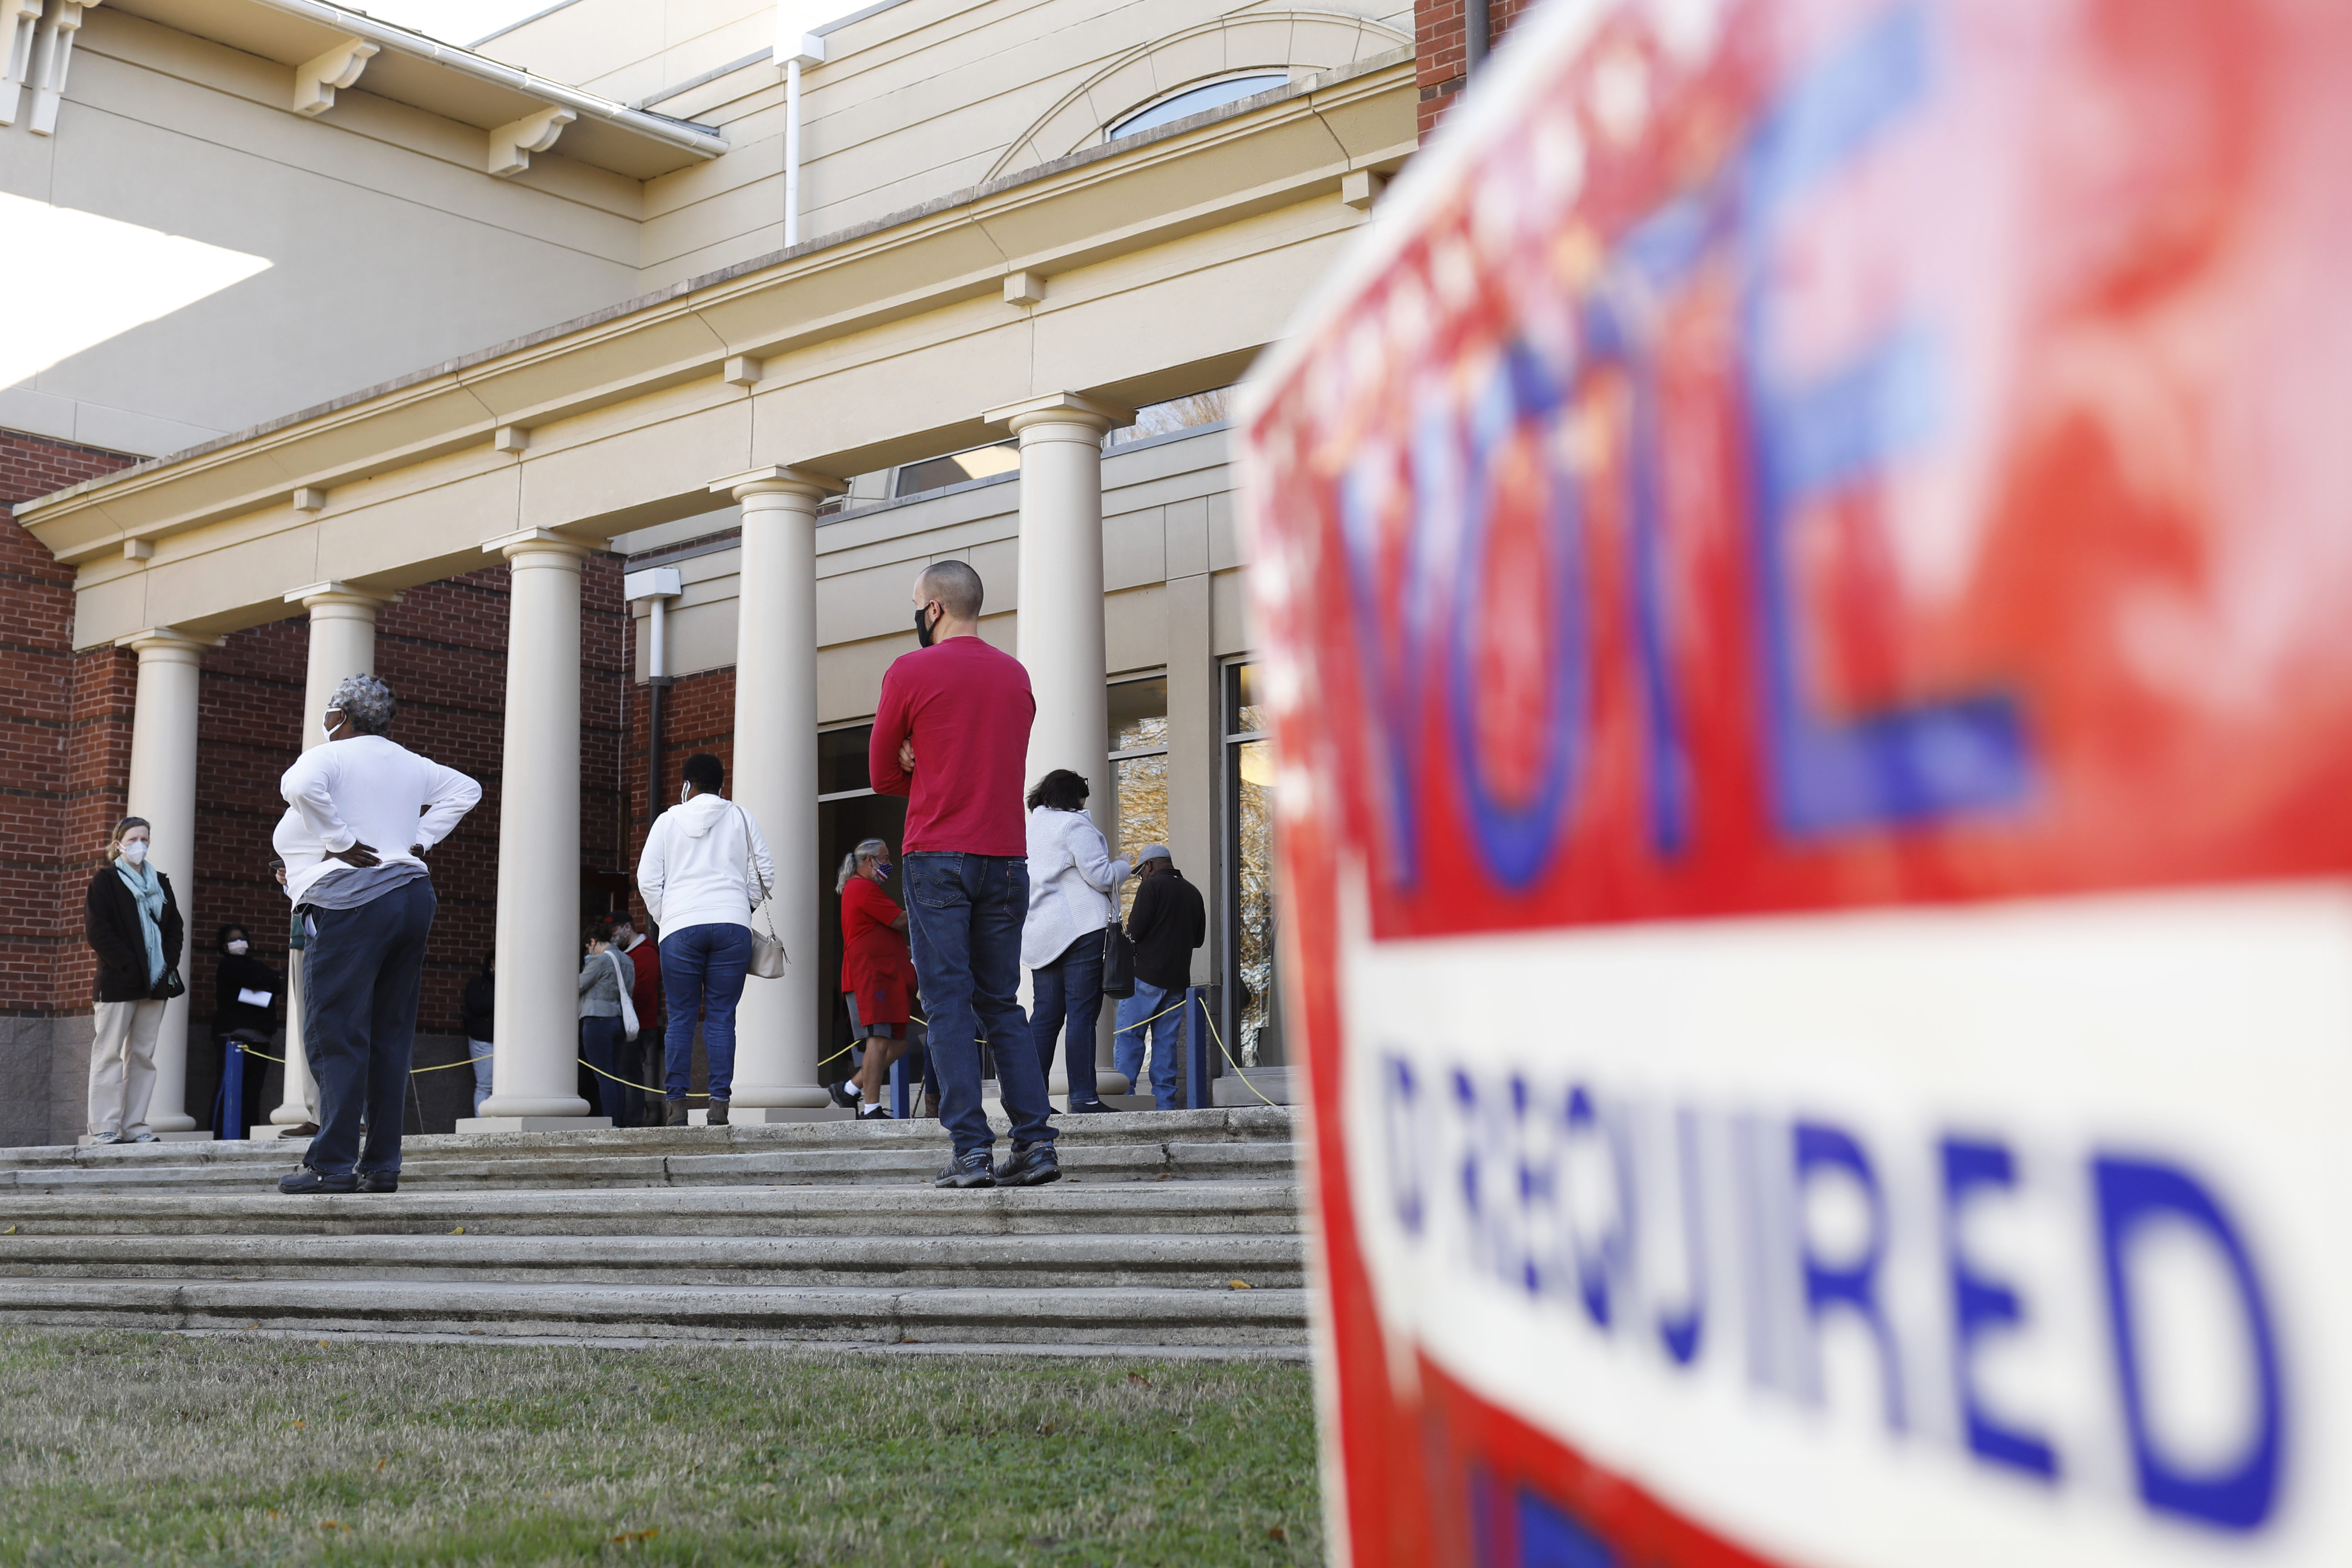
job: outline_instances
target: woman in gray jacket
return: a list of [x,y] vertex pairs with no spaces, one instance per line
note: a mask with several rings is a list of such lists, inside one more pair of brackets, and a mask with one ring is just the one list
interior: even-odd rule
[[593,1071],[601,1108],[615,1127],[624,1125],[624,1086],[620,1079],[624,1043],[635,1033],[635,1019],[622,973],[630,966],[609,944],[611,926],[608,916],[591,925],[585,940],[585,956],[578,977],[580,1057]]

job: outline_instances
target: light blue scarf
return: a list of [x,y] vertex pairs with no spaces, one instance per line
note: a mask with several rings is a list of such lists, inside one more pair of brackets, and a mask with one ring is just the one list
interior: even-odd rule
[[133,868],[127,860],[117,858],[114,869],[133,894],[140,911],[142,930],[146,948],[151,985],[162,983],[166,963],[159,920],[164,905],[164,893],[159,876],[152,866]]

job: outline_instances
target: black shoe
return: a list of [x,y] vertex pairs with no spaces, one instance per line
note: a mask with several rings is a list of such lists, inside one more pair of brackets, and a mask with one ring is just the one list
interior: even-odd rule
[[1010,1156],[996,1167],[993,1177],[999,1185],[1027,1186],[1045,1184],[1058,1180],[1061,1174],[1054,1144],[1050,1141],[1032,1143],[1015,1143]]
[[848,1079],[844,1079],[828,1086],[828,1094],[835,1103],[844,1108],[856,1109],[859,1103],[859,1096],[853,1082]]
[[685,1127],[688,1125],[688,1109],[683,1100],[666,1100],[662,1125],[669,1127]]
[[863,1121],[893,1119],[892,1112],[885,1106],[879,1103],[870,1105],[860,1104],[858,1108],[858,1120]]
[[1074,1100],[1068,1101],[1064,1114],[1118,1113],[1120,1110],[1098,1100],[1084,1102]]
[[278,1184],[280,1193],[289,1194],[329,1194],[355,1193],[359,1188],[359,1178],[354,1174],[346,1174],[339,1177],[327,1175],[305,1166],[280,1179]]
[[399,1184],[397,1172],[365,1172],[360,1174],[360,1191],[369,1194],[393,1194],[397,1192]]
[[935,1177],[934,1187],[968,1189],[992,1187],[997,1183],[988,1150],[977,1149],[958,1155]]
[[714,1100],[710,1104],[707,1112],[705,1126],[721,1127],[730,1125],[730,1102]]

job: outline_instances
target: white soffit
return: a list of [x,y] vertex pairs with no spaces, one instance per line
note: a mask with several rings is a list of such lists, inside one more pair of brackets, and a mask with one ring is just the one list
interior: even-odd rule
[[491,132],[551,108],[570,109],[574,117],[562,134],[559,155],[643,181],[727,153],[726,138],[709,128],[648,113],[519,69],[424,34],[318,0],[110,0],[108,7],[298,69],[351,37],[379,46],[351,88]]
[[270,268],[271,260],[111,218],[0,193],[0,254],[9,257],[21,276],[40,279],[40,308],[13,312],[7,331],[0,334],[0,388],[17,384],[67,358],[149,321],[156,321]]

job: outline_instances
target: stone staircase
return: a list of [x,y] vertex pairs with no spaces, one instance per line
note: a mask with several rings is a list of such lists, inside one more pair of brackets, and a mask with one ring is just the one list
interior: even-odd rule
[[957,1192],[929,1186],[947,1148],[936,1121],[807,1124],[409,1138],[398,1194],[289,1198],[273,1190],[299,1146],[283,1142],[0,1150],[0,1324],[299,1334],[574,1340],[614,1343],[695,1339],[1006,1350],[1301,1355],[1306,1310],[1290,1113],[1261,1107],[1062,1119],[1063,1181],[1049,1187]]

